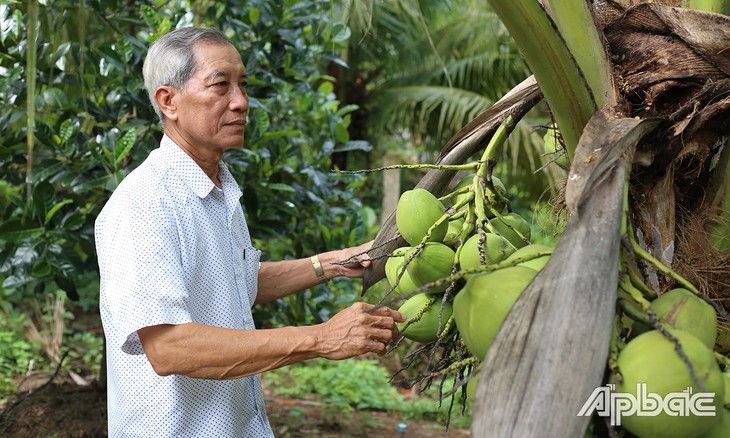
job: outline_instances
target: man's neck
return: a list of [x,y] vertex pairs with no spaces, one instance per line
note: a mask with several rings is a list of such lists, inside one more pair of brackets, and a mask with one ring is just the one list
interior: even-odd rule
[[189,156],[193,159],[204,172],[218,188],[222,188],[222,184],[220,181],[218,174],[218,166],[222,156],[218,156],[218,154],[212,155],[209,153],[200,153],[203,152],[209,152],[207,151],[202,151],[193,147],[183,138],[177,136],[175,132],[165,129],[165,134]]

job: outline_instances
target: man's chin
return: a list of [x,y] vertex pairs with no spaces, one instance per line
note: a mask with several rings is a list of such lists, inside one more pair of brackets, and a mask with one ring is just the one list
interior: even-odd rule
[[234,139],[227,139],[226,143],[225,144],[225,149],[237,149],[243,147],[244,141],[244,136],[243,135],[239,136],[238,136]]

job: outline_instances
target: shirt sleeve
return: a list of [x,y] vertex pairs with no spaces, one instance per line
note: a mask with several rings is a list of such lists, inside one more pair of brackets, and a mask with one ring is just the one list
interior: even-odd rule
[[106,295],[106,305],[117,335],[113,348],[120,348],[128,354],[139,354],[143,353],[137,332],[139,328],[163,324],[179,324],[191,322],[188,296],[181,259],[180,241],[172,209],[166,208],[163,201],[158,200],[150,205],[129,204],[116,210],[106,225],[105,236],[111,242],[103,253],[105,259],[100,261],[102,280],[102,293]]

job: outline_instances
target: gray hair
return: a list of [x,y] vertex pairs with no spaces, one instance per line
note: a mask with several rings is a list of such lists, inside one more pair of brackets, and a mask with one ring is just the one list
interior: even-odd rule
[[201,41],[233,45],[231,41],[219,30],[212,28],[204,28],[187,27],[172,30],[155,41],[148,51],[143,66],[143,74],[145,86],[150,102],[164,127],[164,117],[154,97],[156,89],[161,86],[170,86],[181,89],[196,71],[196,64],[193,54],[193,48],[195,44]]

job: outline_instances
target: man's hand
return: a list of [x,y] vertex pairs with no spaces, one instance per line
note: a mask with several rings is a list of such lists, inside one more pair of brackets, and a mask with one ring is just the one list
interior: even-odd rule
[[374,305],[361,302],[357,302],[335,315],[328,321],[318,326],[317,343],[323,357],[336,360],[349,358],[372,352],[382,355],[386,352],[387,344],[399,333],[395,322],[405,322],[405,316],[396,311],[386,307],[381,307],[374,310]]
[[[355,247],[347,248],[340,250],[327,252],[319,256],[326,276],[330,279],[337,277],[362,278],[364,270],[372,264],[366,252],[372,247],[373,240]],[[339,263],[339,262],[351,261],[349,263]]]

